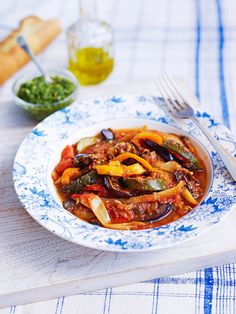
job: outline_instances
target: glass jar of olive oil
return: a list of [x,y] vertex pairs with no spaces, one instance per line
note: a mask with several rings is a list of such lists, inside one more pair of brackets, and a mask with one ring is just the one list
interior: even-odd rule
[[67,32],[67,37],[69,56],[69,70],[73,72],[78,79],[81,85],[90,85],[99,83],[105,80],[113,70],[114,64],[113,37],[112,29],[108,24],[97,19],[96,10],[96,4],[95,0],[79,0],[79,18],[77,22],[70,26]]

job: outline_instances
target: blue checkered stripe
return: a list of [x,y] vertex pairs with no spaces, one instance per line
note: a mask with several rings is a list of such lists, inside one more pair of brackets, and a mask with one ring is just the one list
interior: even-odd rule
[[236,313],[236,274],[235,265],[231,264],[207,269],[178,276],[166,278],[161,278],[119,288],[110,288],[100,291],[88,293],[67,297],[63,297],[53,300],[32,305],[11,307],[7,313],[24,313],[27,307],[31,307],[32,313],[53,313],[57,314],[66,313],[74,313],[91,314],[95,313],[112,314],[127,314],[146,313],[150,314],[189,313],[199,314],[204,313],[215,313],[232,314]]
[[[163,1],[151,0],[147,1],[139,0],[100,0],[98,3],[100,16],[112,24],[115,30],[116,66],[113,74],[105,84],[124,83],[130,80],[149,79],[163,70],[186,77],[195,89],[196,95],[200,98],[205,110],[211,112],[236,134],[236,111],[234,101],[236,94],[236,62],[235,58],[236,44],[236,22],[235,18],[236,2],[232,0],[167,0]],[[230,264],[173,277],[156,279],[141,283],[119,288],[111,288],[96,292],[67,297],[62,297],[55,300],[27,305],[8,308],[2,313],[65,313],[94,314],[98,313],[109,314],[168,313],[195,314],[236,314],[236,277],[235,264]],[[0,37],[4,36],[8,31],[16,26],[16,21],[27,15],[34,13],[43,17],[60,16],[62,23],[65,28],[76,19],[77,3],[73,0],[40,0],[23,1],[9,0],[1,4],[0,17]],[[65,37],[63,33],[46,51],[39,56],[40,61],[45,65],[66,67]],[[13,78],[1,88],[1,98],[8,98]],[[32,64],[28,64],[23,70],[33,68]]]

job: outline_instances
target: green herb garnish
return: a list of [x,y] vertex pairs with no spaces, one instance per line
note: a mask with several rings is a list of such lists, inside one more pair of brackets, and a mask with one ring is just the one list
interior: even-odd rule
[[26,82],[21,85],[18,91],[17,96],[26,102],[31,103],[27,106],[20,106],[29,113],[30,116],[37,120],[41,120],[50,114],[70,104],[73,100],[72,98],[65,101],[63,101],[75,91],[76,87],[74,83],[66,79],[57,76],[51,77],[52,81],[50,84],[46,82],[44,77],[40,76]]
[[18,97],[28,102],[35,104],[39,104],[46,105],[54,103],[62,100],[69,96],[69,95],[75,91],[75,86],[72,82],[58,76],[52,77],[52,83],[47,83],[44,77],[40,76],[33,79],[21,85],[19,90],[17,94]]

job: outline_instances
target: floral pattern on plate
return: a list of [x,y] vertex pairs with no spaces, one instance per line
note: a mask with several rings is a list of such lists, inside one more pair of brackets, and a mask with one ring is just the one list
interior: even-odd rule
[[[148,96],[115,95],[113,96],[76,103],[57,112],[47,118],[35,127],[22,143],[15,158],[13,170],[13,178],[16,192],[23,206],[34,219],[48,230],[65,239],[78,244],[98,249],[114,251],[132,252],[158,249],[173,245],[198,235],[212,225],[216,224],[236,204],[236,185],[222,162],[215,151],[196,125],[192,121],[186,120],[176,121],[167,113],[163,100],[157,97]],[[120,231],[108,229],[86,223],[80,220],[65,210],[51,195],[47,182],[47,166],[56,146],[61,144],[79,129],[114,118],[132,118],[153,120],[174,126],[182,129],[200,140],[211,156],[214,169],[214,179],[209,193],[200,206],[184,217],[170,224],[155,228],[138,231]],[[197,115],[200,120],[235,157],[236,155],[236,143],[228,129],[214,120],[208,113],[198,111]]]

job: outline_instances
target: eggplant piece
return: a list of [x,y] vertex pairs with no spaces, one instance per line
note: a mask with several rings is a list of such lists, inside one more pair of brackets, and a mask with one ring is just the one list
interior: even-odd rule
[[95,170],[93,170],[75,180],[71,180],[70,184],[62,186],[61,188],[61,192],[68,194],[72,193],[76,193],[82,189],[84,187],[88,185],[94,184],[100,176],[99,176]]
[[73,159],[73,165],[76,167],[78,167],[82,169],[89,166],[93,161],[93,156],[88,154],[77,154]]
[[123,190],[120,186],[117,180],[108,176],[105,176],[103,180],[104,180],[104,185],[110,193],[116,197],[121,198],[129,198],[133,196],[134,195],[130,192],[126,190]]
[[149,140],[144,140],[145,145],[149,148],[150,148],[156,152],[156,153],[162,157],[164,161],[173,161],[174,159],[174,158],[170,152],[164,147],[156,143]]
[[63,203],[63,207],[70,212],[71,212],[76,209],[76,201],[74,200],[64,200]]
[[176,161],[182,165],[183,165],[186,163],[186,159],[182,156],[176,152],[172,151],[170,152],[169,150],[162,146],[156,143],[149,140],[145,140],[144,142],[148,148],[150,148],[156,152],[156,153],[162,157],[164,161],[168,162],[169,161]]
[[122,179],[122,183],[127,189],[131,190],[140,191],[158,191],[168,189],[168,181],[162,178],[155,179],[143,178],[124,178]]
[[144,203],[145,204],[141,204],[136,208],[134,210],[135,216],[134,220],[136,221],[149,222],[155,222],[160,220],[166,217],[173,209],[173,205],[171,204],[164,204],[160,205],[159,203],[156,203],[156,208],[154,211],[150,211],[150,210],[145,211],[145,205],[147,205],[147,202],[146,204]]
[[163,209],[163,211],[157,216],[153,219],[151,220],[148,221],[150,222],[155,222],[165,218],[167,216],[168,216],[173,209],[173,205],[171,204],[164,204],[166,205],[161,205],[161,206]]
[[196,200],[198,198],[203,194],[203,191],[201,187],[200,182],[193,176],[189,170],[185,169],[181,168],[183,169],[177,169],[174,174],[175,174],[176,179],[178,182],[182,180],[185,181],[186,184],[188,189]]
[[200,164],[198,160],[188,149],[178,142],[174,140],[170,139],[168,139],[163,143],[163,147],[165,148],[173,155],[183,163],[186,168],[193,170],[200,170],[201,168]]
[[108,129],[103,129],[101,132],[102,137],[107,141],[115,139],[115,137],[112,130],[110,128]]
[[96,219],[97,221],[96,217],[92,211],[92,210],[85,206],[81,204],[77,204],[75,209],[72,210],[72,214],[81,219],[91,223],[91,219],[92,220]]

